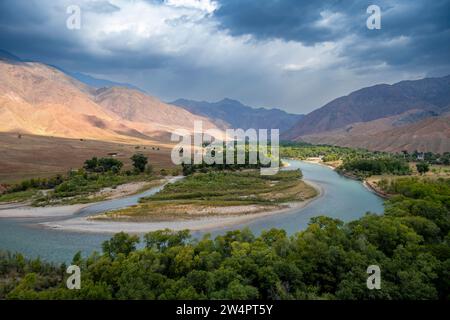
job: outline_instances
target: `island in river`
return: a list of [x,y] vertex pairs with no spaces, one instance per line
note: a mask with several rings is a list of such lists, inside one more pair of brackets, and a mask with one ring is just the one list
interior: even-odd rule
[[246,170],[235,172],[212,172],[195,174],[183,179],[179,178],[171,181],[162,188],[148,196],[141,195],[139,203],[129,206],[106,208],[105,212],[99,211],[92,211],[92,206],[80,211],[70,219],[46,222],[40,224],[50,228],[83,232],[106,233],[116,233],[122,231],[130,233],[143,233],[168,228],[174,230],[183,230],[187,229],[192,231],[222,228],[250,221],[255,219],[300,209],[321,194],[321,188],[317,186],[313,187],[301,179],[301,171],[297,170],[284,171],[272,176],[261,176],[257,170]]
[[[84,232],[107,233],[115,233],[123,231],[131,233],[143,233],[168,228],[175,230],[187,230],[195,231],[222,228],[250,221],[259,218],[300,209],[321,194],[321,187],[315,187],[303,181],[301,170],[286,170],[271,176],[262,176],[258,170],[248,169],[236,171],[211,171],[203,173],[195,173],[184,178],[180,177],[169,180],[166,184],[155,189],[149,195],[140,195],[139,202],[121,206],[105,207],[103,201],[93,205],[81,204],[69,206],[27,207],[17,207],[1,210],[0,216],[28,218],[33,217],[67,217],[56,221],[41,222],[40,225],[49,228]],[[96,206],[104,211],[92,211]],[[111,197],[112,201],[118,197]]]

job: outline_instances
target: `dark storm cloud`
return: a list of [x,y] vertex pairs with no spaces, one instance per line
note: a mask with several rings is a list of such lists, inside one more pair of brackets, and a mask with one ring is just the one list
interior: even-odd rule
[[[250,34],[260,39],[273,38],[279,38],[287,40],[300,41],[305,44],[312,45],[318,42],[329,41],[334,41],[345,35],[342,31],[347,31],[352,29],[352,25],[357,24],[357,21],[349,21],[351,25],[347,24],[335,29],[322,28],[313,24],[321,19],[321,12],[327,11],[336,12],[345,12],[352,11],[363,13],[365,12],[364,4],[355,4],[354,1],[288,0],[283,1],[271,0],[264,1],[256,0],[221,0],[220,7],[216,14],[221,22],[223,27],[229,29],[233,35],[239,35]],[[365,19],[359,22],[364,23]]]
[[[171,100],[182,97],[200,100],[218,100],[224,97],[238,98],[251,105],[278,106],[290,111],[301,113],[318,107],[332,99],[361,87],[383,82],[392,82],[427,75],[438,76],[450,73],[450,0],[328,0],[216,0],[220,6],[215,12],[206,14],[185,10],[194,0],[171,0],[172,6],[163,0],[106,1],[70,0],[0,0],[0,48],[26,59],[40,61],[72,71],[108,76],[113,80],[133,83],[164,99]],[[82,21],[82,30],[75,31],[66,29],[67,5],[78,4],[89,18]],[[366,28],[367,8],[372,3],[382,8],[382,29],[373,31]]]
[[[141,52],[137,50],[132,50],[123,45],[130,36],[127,31],[116,34],[114,40],[106,36],[98,42],[103,48],[112,54],[106,55],[96,54],[88,51],[84,42],[79,31],[68,30],[65,26],[68,15],[66,9],[70,2],[64,5],[56,2],[50,8],[56,15],[46,11],[39,1],[35,0],[5,0],[0,2],[0,48],[11,52],[27,60],[41,61],[50,64],[62,66],[67,69],[72,69],[76,71],[89,72],[108,73],[115,69],[149,69],[162,67],[168,63],[170,57],[152,52]],[[82,12],[94,12],[98,14],[108,14],[121,9],[107,1],[96,1],[91,3],[87,2],[80,3]],[[51,25],[51,20],[56,17],[56,21]]]
[[[310,46],[327,41],[338,42],[352,36],[354,42],[348,42],[341,55],[349,57],[354,60],[349,63],[356,67],[369,61],[385,62],[391,65],[425,64],[432,65],[440,64],[448,65],[450,58],[450,0],[436,0],[432,1],[424,0],[413,1],[405,0],[390,1],[382,0],[345,0],[340,1],[308,0],[268,0],[264,1],[256,0],[221,0],[221,6],[216,14],[221,23],[222,28],[227,29],[232,35],[241,35],[250,34],[259,39],[279,38],[289,41],[298,41],[306,45]],[[369,15],[365,10],[372,4],[379,5],[382,12],[382,30],[368,30],[365,23]],[[327,25],[319,23],[324,18],[321,14],[335,14],[335,19]]]

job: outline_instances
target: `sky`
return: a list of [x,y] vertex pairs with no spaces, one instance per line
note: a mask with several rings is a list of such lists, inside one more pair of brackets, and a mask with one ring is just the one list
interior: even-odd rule
[[[74,72],[82,72],[96,77],[133,84],[166,101],[182,98],[210,101],[218,101],[225,97],[237,99],[248,105],[261,107],[277,107],[293,113],[307,113],[338,97],[367,86],[450,74],[450,0],[341,0],[145,0],[0,0],[0,48],[25,59],[40,61]],[[381,29],[368,29],[366,22],[370,15],[366,9],[371,5],[377,5],[381,10]],[[73,12],[66,12],[71,4],[80,7],[80,29],[67,28],[67,22]]]

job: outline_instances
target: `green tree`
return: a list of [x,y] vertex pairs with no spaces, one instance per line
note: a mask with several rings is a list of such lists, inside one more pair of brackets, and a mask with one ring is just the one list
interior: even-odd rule
[[418,163],[417,162],[416,167],[418,172],[422,175],[426,173],[430,170],[429,164],[426,162],[423,161]]
[[140,153],[136,153],[131,157],[132,163],[133,161],[133,166],[137,172],[144,172],[145,169],[148,162],[148,158],[144,156],[144,155]]
[[86,160],[84,164],[84,168],[89,171],[93,171],[97,168],[98,164],[98,160],[97,157],[94,157],[91,159]]
[[99,159],[96,157],[91,158],[93,159],[89,159],[85,161],[84,165],[84,169],[91,172],[106,172],[111,171],[114,173],[118,173],[121,169],[123,167],[123,163],[120,161],[116,159],[110,158],[101,158]]
[[164,250],[169,247],[179,246],[183,245],[187,243],[191,236],[189,231],[187,230],[182,231],[174,232],[168,229],[164,229],[166,230],[161,230],[153,232],[148,233],[144,236],[145,242],[147,248],[155,248],[158,250]]
[[102,245],[102,249],[104,253],[112,259],[116,258],[119,254],[123,254],[126,256],[132,252],[136,250],[136,245],[140,241],[138,236],[134,235],[129,235],[122,232],[115,235],[109,240],[105,241]]

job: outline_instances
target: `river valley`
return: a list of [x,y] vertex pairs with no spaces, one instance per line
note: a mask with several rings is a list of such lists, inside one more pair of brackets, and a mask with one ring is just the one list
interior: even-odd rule
[[[232,230],[248,227],[255,233],[272,228],[281,228],[292,234],[306,228],[311,217],[325,215],[345,221],[349,221],[359,218],[367,212],[371,212],[379,214],[383,213],[383,200],[370,191],[359,182],[341,176],[331,169],[325,166],[293,160],[288,160],[289,166],[283,170],[301,169],[305,180],[323,190],[321,196],[310,202],[307,206],[281,214],[265,216],[255,220],[230,227],[207,231],[214,236]],[[41,224],[46,223],[52,224],[95,214],[114,209],[123,208],[135,204],[142,197],[148,196],[158,192],[162,188],[153,188],[141,194],[125,198],[112,200],[91,205],[80,210],[73,215],[48,218],[0,218],[0,250],[19,251],[30,257],[40,257],[45,260],[59,262],[69,262],[75,253],[80,250],[85,256],[95,250],[100,251],[102,241],[110,238],[112,234],[77,232],[46,228]],[[192,233],[194,237],[201,237],[206,231],[197,231]]]

